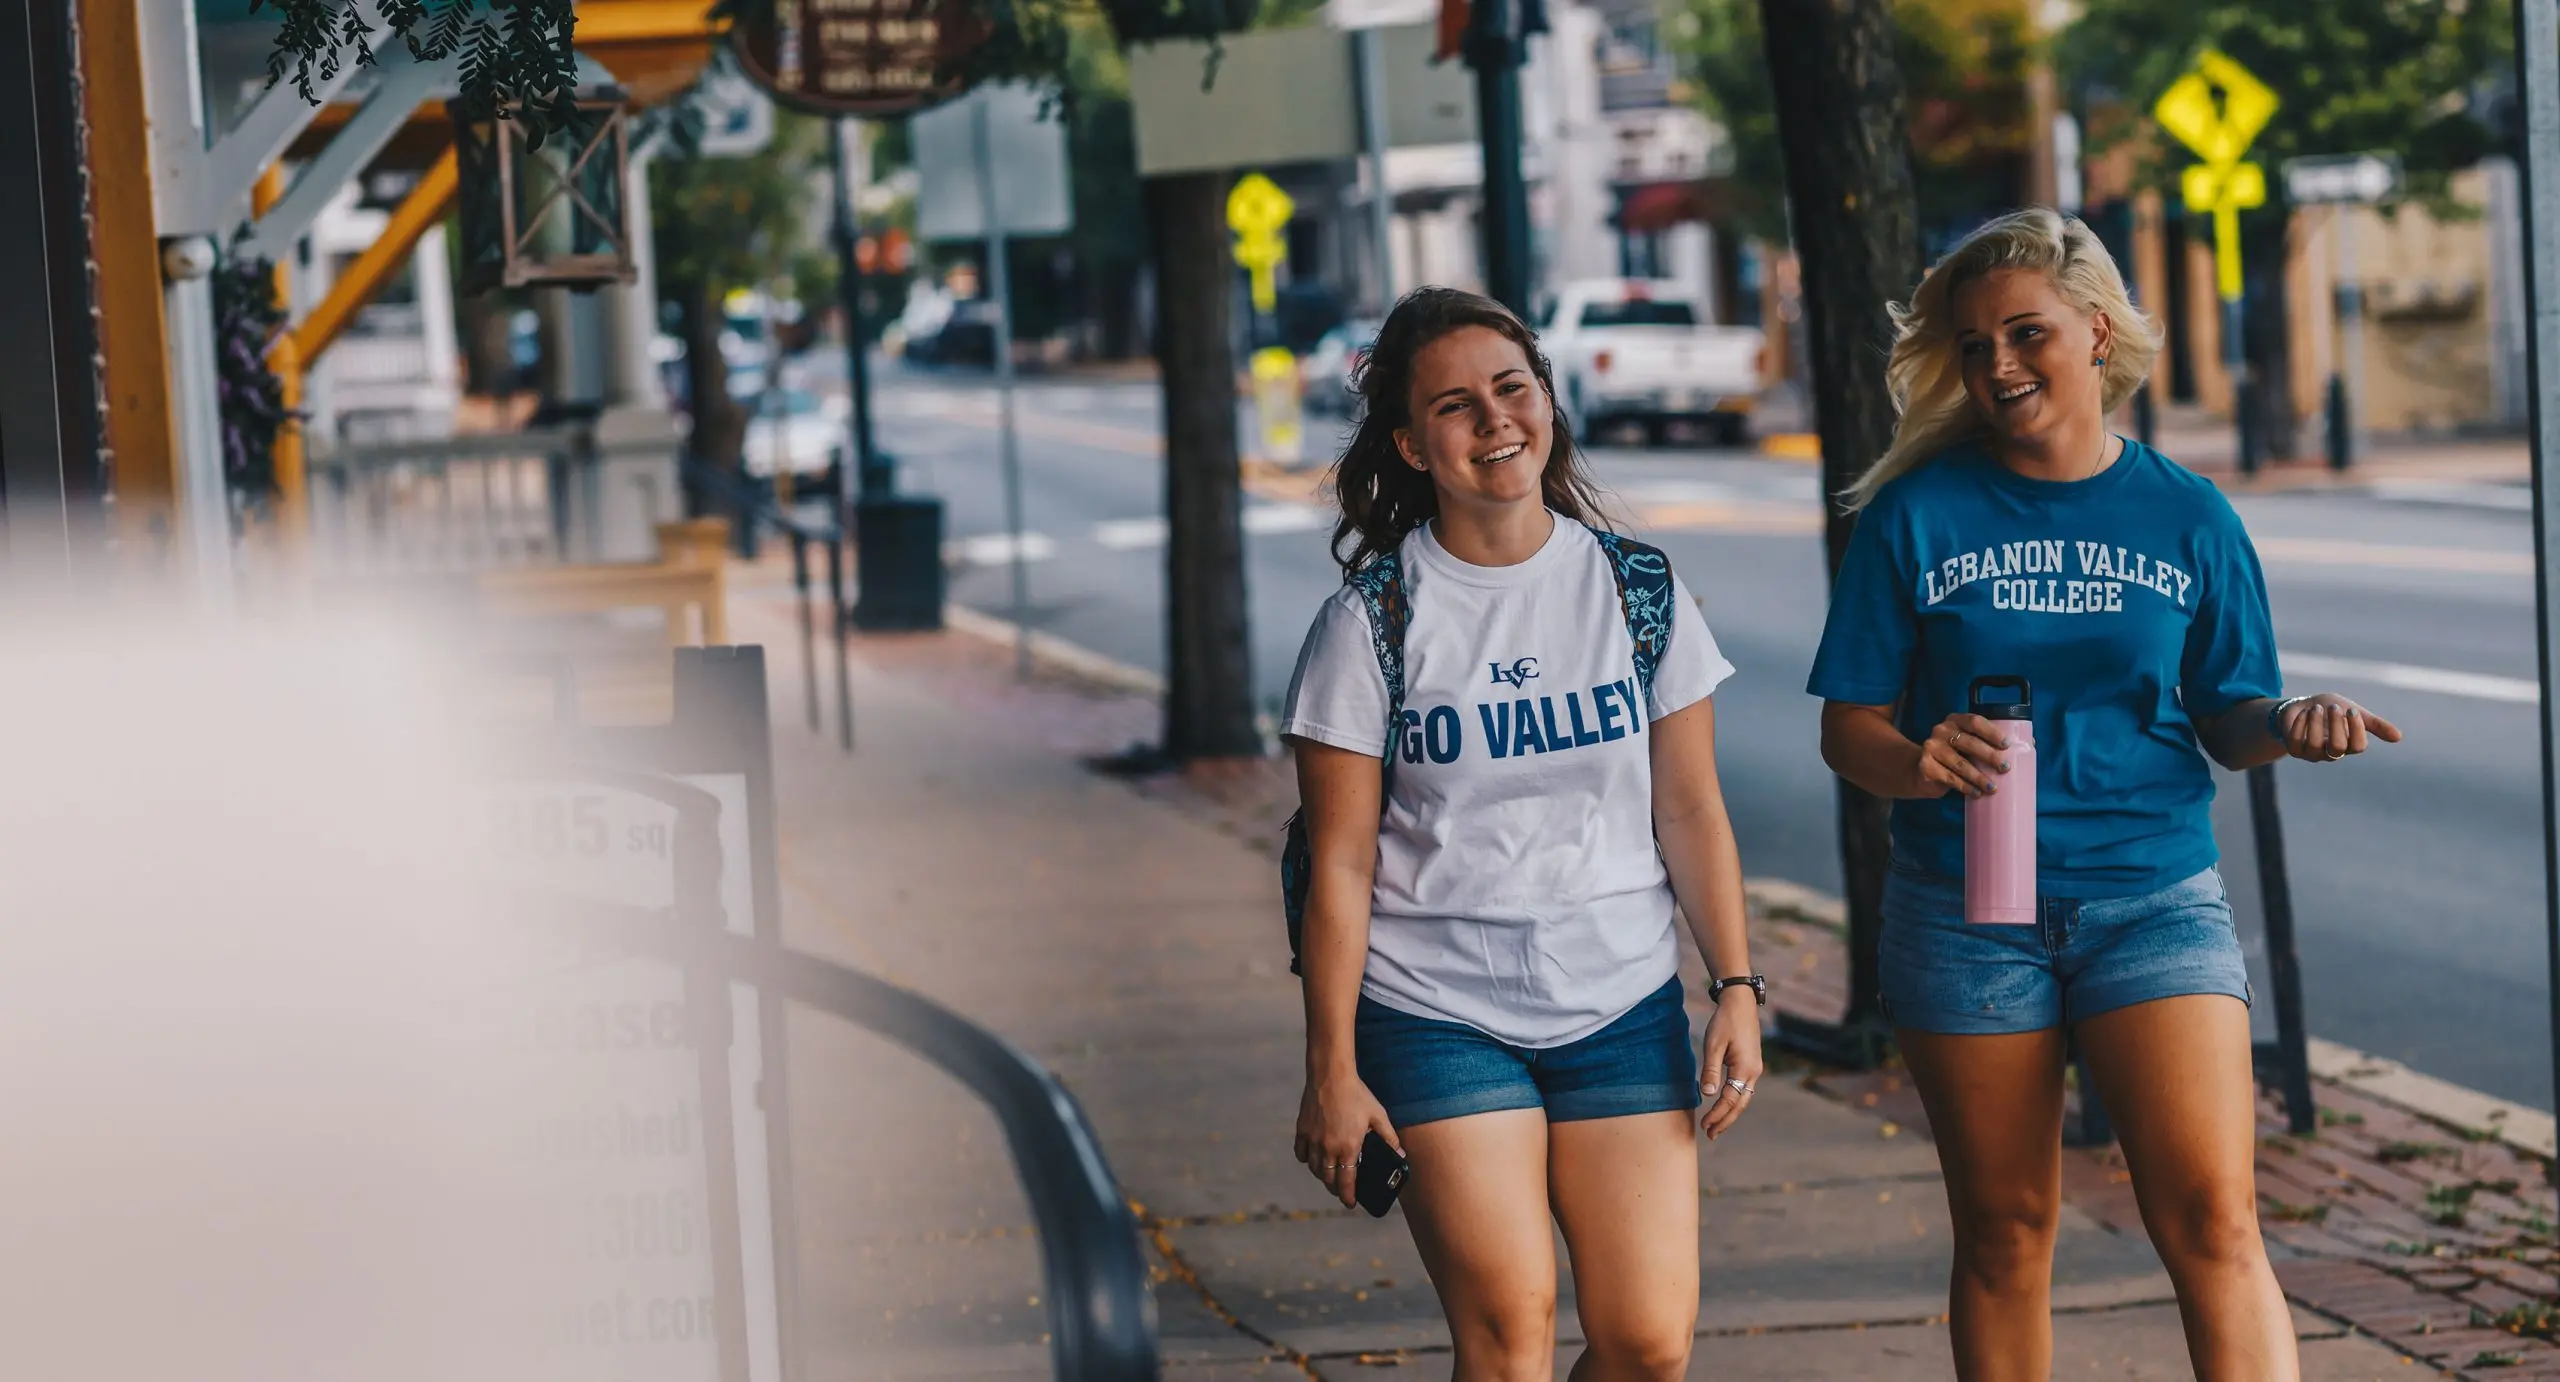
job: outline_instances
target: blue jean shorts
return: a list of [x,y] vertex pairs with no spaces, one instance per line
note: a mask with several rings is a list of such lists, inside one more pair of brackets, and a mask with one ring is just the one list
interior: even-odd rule
[[1967,924],[1962,878],[1923,872],[1896,857],[1887,876],[1879,947],[1881,994],[1886,1017],[1898,1027],[1944,1034],[2013,1034],[2051,1029],[2145,1002],[2176,996],[2227,995],[2248,1004],[2253,996],[2227,895],[2218,871],[2208,869],[2153,893],[2110,899],[2042,898],[2034,925]]
[[1698,1075],[1681,982],[1675,977],[1604,1028],[1579,1040],[1549,1049],[1512,1046],[1470,1025],[1407,1014],[1362,996],[1355,1015],[1355,1057],[1358,1074],[1398,1129],[1492,1111],[1543,1108],[1551,1124],[1698,1108]]

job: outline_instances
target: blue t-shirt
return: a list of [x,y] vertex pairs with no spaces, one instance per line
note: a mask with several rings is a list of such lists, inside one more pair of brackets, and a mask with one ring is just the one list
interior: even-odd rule
[[[2213,484],[2129,439],[2115,464],[2087,480],[2055,482],[2016,475],[1977,444],[1954,448],[1880,489],[1861,516],[1839,575],[1807,690],[1829,701],[1901,707],[1897,723],[1916,741],[1965,705],[1969,685],[1977,676],[2021,675],[2031,683],[2037,760],[2039,889],[2048,896],[2097,899],[2153,892],[2212,865],[2218,857],[2209,821],[2214,782],[2194,724],[2252,699],[2278,695],[2281,682],[2261,568],[2242,522]],[[1962,876],[1964,797],[1896,801],[1890,823],[1896,855],[1927,872]]]

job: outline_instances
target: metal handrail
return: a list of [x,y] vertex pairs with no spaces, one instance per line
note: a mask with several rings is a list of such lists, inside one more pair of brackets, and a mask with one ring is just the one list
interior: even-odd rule
[[1074,1097],[1053,1075],[1005,1039],[921,995],[869,975],[732,933],[705,934],[644,909],[581,907],[589,939],[669,961],[698,975],[705,972],[841,1017],[895,1042],[955,1077],[989,1106],[1002,1128],[1031,1207],[1041,1246],[1054,1375],[1064,1382],[1150,1382],[1159,1374],[1156,1310],[1134,1216],[1104,1158],[1098,1137]]

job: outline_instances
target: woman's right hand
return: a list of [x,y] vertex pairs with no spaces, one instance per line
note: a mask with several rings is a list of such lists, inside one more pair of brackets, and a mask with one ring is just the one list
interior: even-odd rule
[[1996,777],[2006,772],[2006,736],[1999,722],[1969,712],[1949,715],[1921,742],[1915,769],[1915,798],[1939,798],[1953,791],[1970,798],[1990,795],[1996,788]]
[[1356,1074],[1346,1073],[1320,1078],[1311,1077],[1304,1090],[1295,1138],[1295,1155],[1347,1208],[1355,1203],[1358,1158],[1368,1133],[1374,1130],[1402,1156],[1403,1150],[1383,1107]]

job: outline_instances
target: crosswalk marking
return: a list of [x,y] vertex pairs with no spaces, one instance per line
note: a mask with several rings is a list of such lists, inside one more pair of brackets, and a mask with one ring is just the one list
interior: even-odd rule
[[1108,521],[1094,526],[1090,535],[1097,544],[1107,549],[1118,551],[1132,551],[1163,545],[1168,538],[1168,524],[1161,515],[1137,518]]

